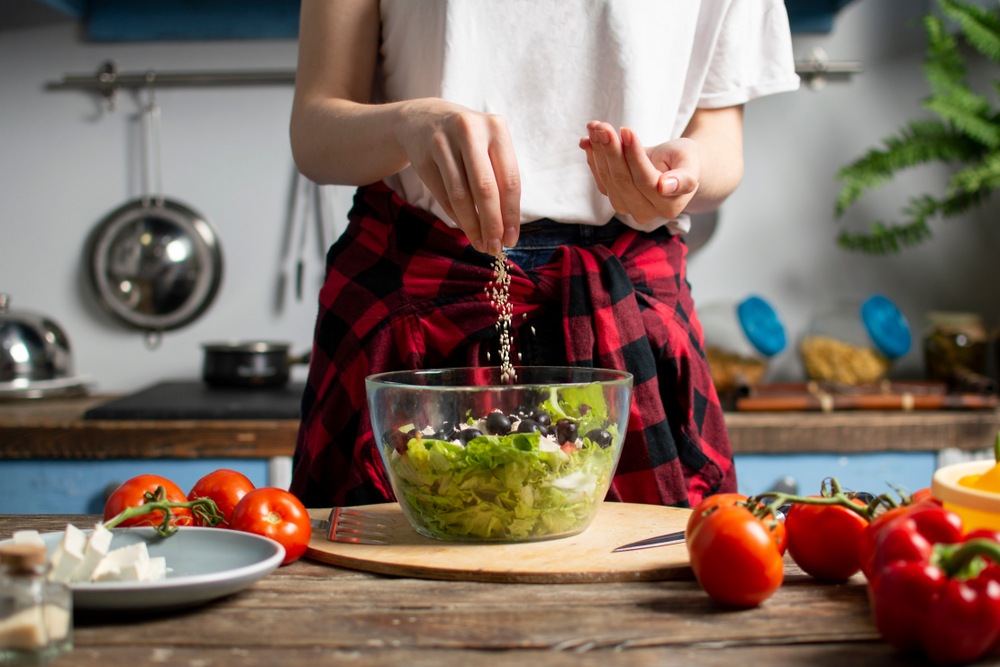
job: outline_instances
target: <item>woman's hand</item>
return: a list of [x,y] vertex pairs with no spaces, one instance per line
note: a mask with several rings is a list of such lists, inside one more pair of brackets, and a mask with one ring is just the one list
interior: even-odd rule
[[586,151],[588,163],[601,193],[607,196],[618,213],[631,215],[636,222],[644,224],[658,217],[675,218],[683,211],[699,189],[702,168],[700,148],[696,142],[687,138],[679,138],[645,150],[634,132],[624,126],[619,135],[609,123],[593,121],[587,125],[588,135],[580,140],[580,147]]
[[445,211],[465,233],[474,247],[481,252],[499,253],[502,245],[515,246],[518,238],[520,222],[520,178],[511,138],[505,120],[499,115],[485,114],[436,98],[407,101],[400,109],[396,137],[418,175]]
[[608,197],[617,212],[630,215],[641,224],[660,216],[672,218],[683,212],[696,213],[714,210],[735,190],[741,180],[743,171],[742,142],[743,106],[695,110],[681,138],[644,150],[634,132],[623,127],[619,135],[609,123],[593,121],[587,125],[588,136],[580,140],[580,147],[586,151],[588,162],[599,190]]

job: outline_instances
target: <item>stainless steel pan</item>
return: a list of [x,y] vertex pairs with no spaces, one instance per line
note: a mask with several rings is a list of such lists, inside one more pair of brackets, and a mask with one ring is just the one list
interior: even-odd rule
[[[223,256],[217,233],[208,218],[189,205],[162,196],[159,141],[159,112],[150,89],[150,98],[142,113],[142,156],[143,196],[129,201],[108,214],[95,228],[88,242],[90,277],[99,301],[107,311],[124,323],[147,332],[146,346],[154,349],[159,343],[162,332],[186,326],[205,312],[217,296],[223,277]],[[151,164],[155,166],[155,185],[150,178]]]

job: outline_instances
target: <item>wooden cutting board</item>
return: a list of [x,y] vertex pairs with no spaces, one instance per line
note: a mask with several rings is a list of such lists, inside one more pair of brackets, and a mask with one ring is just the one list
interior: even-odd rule
[[[567,538],[536,542],[497,544],[447,542],[424,537],[416,533],[406,519],[397,503],[364,506],[357,509],[395,519],[393,528],[380,531],[392,533],[389,546],[328,542],[322,530],[314,529],[305,557],[337,566],[382,574],[432,579],[520,583],[574,583],[685,579],[693,578],[684,544],[615,553],[611,553],[616,546],[684,529],[691,510],[650,505],[604,502],[591,525],[583,533]],[[326,520],[330,509],[309,509],[310,517]]]

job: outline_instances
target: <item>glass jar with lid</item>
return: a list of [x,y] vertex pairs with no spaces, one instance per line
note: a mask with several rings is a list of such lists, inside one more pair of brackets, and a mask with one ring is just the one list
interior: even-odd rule
[[799,346],[799,350],[807,377],[811,380],[850,385],[876,384],[887,377],[895,360],[908,352],[911,346],[911,333],[907,319],[892,301],[883,295],[876,294],[861,302],[844,302],[813,316]]
[[762,380],[767,371],[770,358],[782,351],[786,345],[785,329],[777,312],[768,302],[759,296],[753,295],[740,301],[722,300],[699,306],[697,310],[704,334],[705,350],[716,391],[722,396],[732,395],[754,386]]
[[928,379],[948,383],[953,389],[991,392],[995,387],[991,379],[984,377],[988,344],[988,334],[982,317],[976,313],[932,311],[926,314],[927,326],[924,336],[924,360]]
[[71,593],[67,585],[50,581],[47,577],[46,548],[43,544],[15,543],[0,547],[0,665],[43,664],[72,649],[72,602]]

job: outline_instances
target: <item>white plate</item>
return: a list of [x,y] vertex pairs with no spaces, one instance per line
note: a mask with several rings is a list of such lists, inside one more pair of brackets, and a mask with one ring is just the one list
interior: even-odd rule
[[[177,533],[167,538],[160,537],[152,527],[134,527],[123,529],[115,529],[111,547],[116,548],[145,540],[151,557],[164,556],[169,571],[166,579],[155,582],[112,582],[71,584],[74,608],[114,610],[164,610],[193,606],[240,591],[272,572],[280,565],[285,555],[284,548],[277,542],[268,538],[244,532],[216,528],[180,527]],[[41,534],[50,555],[64,534],[60,531]]]

